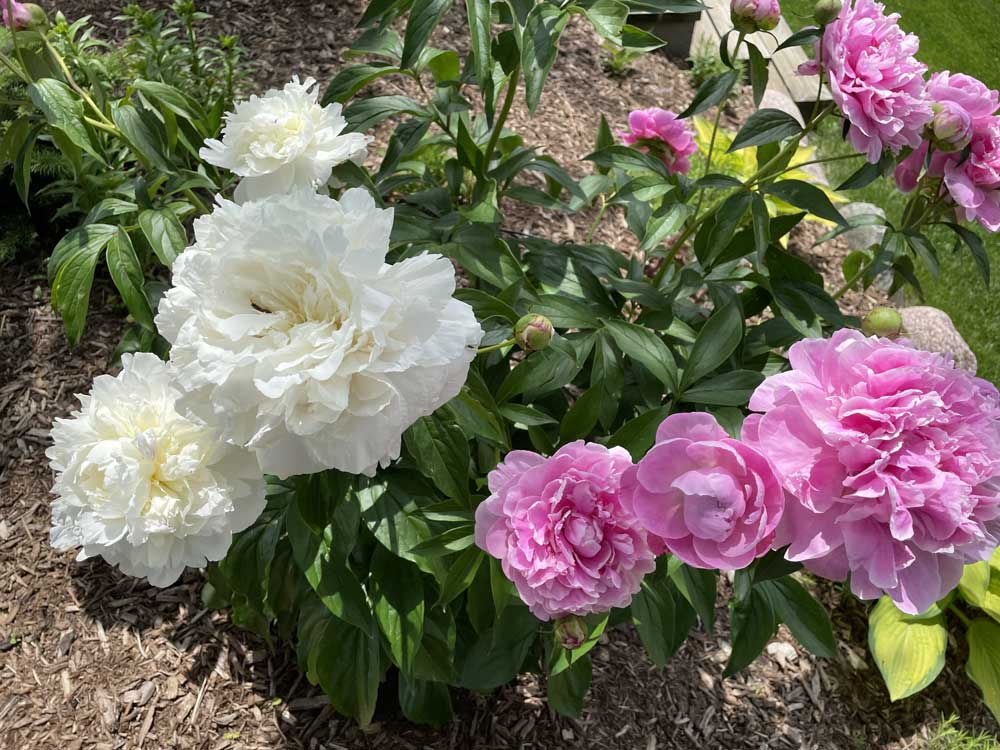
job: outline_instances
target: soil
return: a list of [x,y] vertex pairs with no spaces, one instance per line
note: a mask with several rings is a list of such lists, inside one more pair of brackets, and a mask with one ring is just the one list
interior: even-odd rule
[[[864,609],[832,587],[822,589],[841,643],[839,658],[823,662],[807,654],[785,631],[745,673],[724,681],[720,675],[728,654],[726,610],[721,608],[713,631],[697,631],[665,668],[652,667],[630,627],[613,631],[595,648],[593,688],[579,720],[559,718],[546,707],[544,679],[528,674],[491,695],[456,694],[456,720],[443,731],[420,730],[405,722],[391,703],[380,707],[373,725],[363,730],[333,712],[321,694],[306,682],[286,645],[264,642],[232,626],[226,614],[201,607],[201,575],[189,571],[177,586],[161,590],[122,575],[100,560],[76,562],[73,553],[55,553],[48,544],[50,475],[44,455],[51,421],[72,411],[74,393],[87,391],[94,376],[108,370],[122,327],[122,313],[109,304],[110,288],[97,285],[85,337],[77,349],[69,349],[49,302],[43,267],[29,260],[0,275],[0,747],[4,750],[235,749],[388,749],[597,748],[640,750],[708,748],[727,750],[917,748],[940,716],[958,712],[967,728],[998,730],[962,669],[963,655],[955,652],[936,684],[913,699],[891,705],[866,649]],[[580,158],[590,151],[600,114],[620,126],[630,109],[641,106],[681,107],[692,91],[680,64],[662,55],[644,56],[624,78],[606,76],[597,37],[577,22],[568,28],[540,110],[533,119],[518,105],[509,125],[579,174],[588,170]],[[284,82],[293,72],[327,81],[342,63],[364,3],[360,0],[274,4],[257,0],[228,0],[202,4],[217,29],[241,35],[261,87]],[[594,214],[566,215],[520,208],[509,216],[508,229],[571,240],[584,238]],[[90,13],[106,37],[115,35],[118,7],[90,0],[68,0],[59,7],[70,19]],[[801,237],[790,248],[812,259],[834,289],[845,247],[827,246],[815,257],[810,237]],[[612,210],[596,232],[597,240],[630,252],[623,218]],[[462,16],[454,10],[440,31],[439,45],[464,46]],[[725,115],[733,126],[747,113],[745,95]],[[855,313],[880,300],[848,296],[847,307]],[[398,85],[381,81],[383,92]]]

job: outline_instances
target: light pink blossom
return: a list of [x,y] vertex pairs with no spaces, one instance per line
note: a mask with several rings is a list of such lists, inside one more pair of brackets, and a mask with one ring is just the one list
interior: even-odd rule
[[799,68],[802,74],[816,73],[821,65],[827,75],[833,99],[850,125],[848,137],[854,147],[866,155],[870,163],[877,163],[886,148],[898,153],[904,146],[919,147],[924,127],[931,119],[931,107],[925,96],[925,73],[928,68],[914,57],[919,47],[919,37],[904,32],[898,25],[899,14],[886,15],[883,4],[872,0],[846,0],[837,18],[825,28],[819,48],[819,57]]
[[1000,394],[992,384],[956,368],[940,355],[913,349],[905,342],[864,336],[860,331],[843,329],[830,338],[799,341],[788,351],[792,370],[768,378],[751,397],[750,409],[764,414],[750,415],[744,424],[743,439],[771,458],[789,494],[774,546],[787,546],[786,559],[802,562],[815,573],[839,581],[850,575],[851,590],[862,599],[875,599],[886,593],[906,613],[922,613],[956,586],[965,564],[989,558],[1000,540]]
[[17,0],[9,0],[13,18],[13,26],[11,23],[8,11],[8,0],[0,0],[0,9],[2,9],[2,14],[3,24],[9,28],[18,29],[24,28],[32,21],[32,15],[29,8],[24,4],[17,2]]
[[643,576],[654,569],[654,556],[634,518],[623,506],[618,493],[621,476],[633,464],[626,450],[578,441],[565,446],[549,458],[529,451],[512,451],[487,477],[491,494],[476,510],[476,545],[501,561],[504,574],[514,583],[523,601],[540,620],[551,620],[570,615],[584,615],[627,606],[639,588]]
[[656,444],[636,466],[626,472],[622,482],[623,501],[649,535],[654,547],[661,546],[688,564],[698,568],[734,570],[744,568],[771,548],[784,505],[784,491],[772,465],[759,451],[730,437],[711,414],[704,413],[671,414],[658,428]]
[[632,111],[629,116],[629,131],[619,131],[619,136],[625,145],[633,146],[661,157],[671,174],[686,174],[691,168],[689,157],[698,150],[690,127],[673,112],[654,107],[648,109]]

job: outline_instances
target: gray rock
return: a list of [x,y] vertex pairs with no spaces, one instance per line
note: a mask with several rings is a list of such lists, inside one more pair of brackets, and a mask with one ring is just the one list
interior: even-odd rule
[[[859,227],[851,230],[842,235],[852,250],[865,250],[873,245],[881,243],[885,233],[885,227],[881,225]],[[848,219],[862,215],[876,215],[885,218],[885,211],[872,203],[857,202],[846,205],[840,208],[841,214]]]
[[957,367],[975,373],[978,365],[976,356],[956,328],[948,314],[937,308],[926,306],[903,307],[899,311],[903,320],[904,334],[914,346],[921,349],[951,356]]

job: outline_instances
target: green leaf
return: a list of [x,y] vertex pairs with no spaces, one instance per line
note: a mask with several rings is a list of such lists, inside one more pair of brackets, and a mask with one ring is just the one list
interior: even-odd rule
[[711,77],[700,86],[691,103],[678,117],[682,119],[690,117],[723,102],[728,96],[741,75],[737,70],[730,70]]
[[794,33],[790,36],[775,49],[777,51],[798,46],[805,46],[814,44],[822,38],[822,31],[816,27],[808,27]]
[[481,635],[470,647],[461,666],[460,684],[468,689],[480,691],[490,691],[512,680],[519,672],[529,651],[536,642],[538,635],[539,622],[524,605],[512,603],[503,609],[494,628]]
[[969,646],[969,656],[966,668],[967,674],[982,690],[985,703],[996,718],[1000,721],[1000,624],[984,618],[976,618],[969,626],[966,634]]
[[685,366],[680,387],[682,391],[719,367],[736,351],[742,341],[744,329],[743,315],[738,299],[734,299],[715,312],[699,331]]
[[371,130],[379,123],[388,118],[405,114],[423,118],[428,116],[426,110],[412,98],[400,95],[387,95],[389,96],[370,97],[357,100],[350,104],[343,113],[349,124],[349,132],[365,132]]
[[482,89],[492,80],[491,35],[491,0],[466,0],[466,4],[474,66],[478,83]]
[[736,370],[705,380],[683,392],[681,400],[689,403],[724,406],[745,406],[754,390],[763,382],[764,376],[761,372],[746,370]]
[[149,120],[143,118],[139,111],[131,104],[124,103],[112,106],[112,119],[117,127],[135,149],[135,155],[138,160],[152,165],[166,173],[171,174],[175,172],[174,168],[164,155],[165,143],[164,138],[166,134],[154,129],[154,123],[160,124],[150,116]]
[[666,574],[666,563],[660,562],[657,571],[643,578],[640,591],[634,596],[630,606],[631,618],[649,657],[658,666],[663,667],[681,646],[694,622],[696,615],[693,609],[671,582]]
[[672,235],[681,227],[691,214],[691,208],[685,204],[678,203],[670,206],[665,212],[654,215],[648,224],[640,246],[640,251],[648,252]]
[[565,296],[552,294],[540,296],[537,303],[531,304],[530,312],[545,316],[557,328],[575,328],[583,330],[592,329],[600,327],[601,323],[595,314],[586,303]]
[[409,677],[405,674],[400,674],[398,692],[400,707],[407,719],[415,723],[426,725],[440,729],[449,724],[453,717],[450,689],[446,683]]
[[750,78],[752,86],[754,103],[756,107],[759,107],[767,88],[769,79],[769,64],[760,51],[754,44],[748,42],[747,47],[749,59],[750,74]]
[[965,227],[955,223],[945,222],[945,226],[950,227],[966,245],[969,249],[975,261],[979,271],[987,287],[990,287],[990,260],[982,240],[979,235]]
[[802,133],[802,128],[796,119],[785,112],[775,109],[761,109],[752,114],[737,134],[728,151],[731,153],[749,147],[778,142]]
[[598,34],[605,38],[618,44],[622,44],[622,32],[629,13],[628,6],[618,0],[597,0],[585,8],[584,12]]
[[560,443],[567,443],[587,437],[598,421],[604,393],[600,387],[592,387],[581,395],[567,412],[561,424],[560,431]]
[[827,612],[805,588],[792,577],[784,577],[755,583],[755,587],[760,589],[768,598],[777,617],[787,625],[792,634],[804,647],[817,656],[831,658],[836,657],[837,649],[831,623]]
[[715,620],[715,605],[717,593],[717,577],[714,571],[691,567],[682,563],[676,558],[671,558],[672,563],[669,568],[671,579],[699,616],[707,629],[711,630]]
[[469,503],[469,475],[470,451],[467,437],[458,425],[446,423],[435,416],[419,418],[404,434],[404,440],[407,450],[413,457],[420,472],[433,482],[446,496]]
[[698,258],[706,268],[711,268],[723,252],[730,244],[752,203],[752,195],[744,190],[727,197],[713,217],[714,221],[707,222],[698,233],[695,243],[695,251]]
[[837,192],[859,189],[866,187],[882,176],[883,172],[882,166],[879,163],[873,164],[865,162],[860,168],[851,175],[841,184],[836,188]]
[[825,192],[814,185],[798,180],[784,180],[765,185],[762,190],[796,207],[806,210],[819,217],[834,222],[843,226],[847,226],[847,221],[835,207]]
[[764,268],[767,249],[770,243],[770,219],[767,205],[763,197],[758,193],[752,193],[751,209],[754,243],[758,271]]
[[584,159],[591,161],[599,168],[606,169],[616,168],[628,171],[651,172],[660,176],[665,179],[669,176],[669,172],[662,160],[636,149],[621,145],[611,145],[587,155]]
[[53,259],[58,257],[51,295],[53,307],[61,314],[70,345],[75,346],[79,341],[85,326],[89,303],[90,292],[97,263],[104,248],[117,233],[118,227],[96,224],[74,230],[61,241],[53,254]]
[[486,556],[478,547],[469,546],[456,557],[449,560],[446,578],[443,582],[436,605],[441,606],[446,606],[470,586]]
[[30,128],[13,157],[15,187],[22,202],[30,213],[29,191],[31,176],[32,157],[37,138],[45,125],[38,123]]
[[732,633],[732,653],[723,673],[723,677],[729,677],[741,671],[754,661],[777,631],[778,621],[769,599],[764,593],[754,588],[746,599],[734,602],[731,621]]
[[382,671],[379,639],[367,635],[362,631],[336,617],[327,617],[320,638],[309,652],[309,674],[315,676],[339,713],[356,719],[362,726],[367,726],[371,721],[375,708]]
[[647,53],[663,47],[668,43],[647,30],[626,23],[622,28],[621,39],[620,43],[623,48],[639,52]]
[[678,372],[676,363],[667,345],[650,329],[618,319],[605,320],[605,326],[623,353],[644,366],[664,385],[669,393],[676,393],[678,389]]
[[439,557],[465,550],[474,545],[475,541],[474,527],[469,524],[452,527],[441,533],[431,536],[408,550],[411,555],[430,557]]
[[982,561],[973,564],[969,564],[964,567],[963,574],[958,586],[958,591],[965,601],[981,609],[989,593],[991,578],[991,569],[988,561]]
[[559,423],[555,419],[537,409],[527,406],[515,403],[506,403],[499,406],[499,411],[503,417],[513,423],[524,425],[525,427],[542,426]]
[[552,4],[542,3],[532,8],[525,21],[521,39],[521,63],[525,84],[525,96],[529,114],[534,114],[540,101],[543,87],[556,58],[558,41],[568,21],[569,13]]
[[575,351],[571,352],[552,344],[543,351],[533,353],[514,367],[501,384],[497,397],[498,402],[505,402],[514,397],[523,393],[532,398],[557,390],[571,382],[582,369],[583,361],[577,358]]
[[106,260],[112,279],[131,315],[138,324],[150,330],[156,330],[150,305],[144,290],[144,278],[142,268],[129,236],[123,229],[119,228],[108,244]]
[[452,0],[414,0],[404,34],[403,46],[400,67],[405,68],[413,68],[431,35],[433,31],[452,4]]
[[50,78],[42,78],[28,85],[29,96],[45,117],[49,125],[62,131],[73,143],[103,164],[104,160],[93,144],[83,119],[84,115],[83,103],[70,87],[61,81]]
[[869,647],[889,691],[891,700],[897,701],[915,694],[931,684],[944,667],[948,635],[944,615],[939,611],[929,616],[911,616],[899,611],[890,598],[883,596],[869,615]]
[[383,76],[399,73],[401,68],[389,63],[381,62],[373,62],[354,65],[344,68],[331,80],[321,100],[323,106],[336,102],[342,103],[347,101],[365,86]]
[[382,546],[376,546],[370,566],[370,584],[375,618],[385,637],[394,662],[404,674],[412,674],[415,655],[420,648],[423,637],[425,607],[423,583],[420,571],[414,564],[395,556]]
[[187,234],[184,228],[172,210],[168,208],[161,209],[148,209],[141,211],[138,217],[138,223],[143,234],[159,260],[166,266],[170,268],[177,257],[187,246]]
[[586,655],[564,670],[555,675],[549,675],[547,682],[547,696],[550,707],[563,716],[578,717],[582,711],[585,699],[590,687],[592,676],[592,665],[590,656]]
[[634,457],[644,455],[655,442],[655,433],[660,423],[669,415],[671,410],[669,406],[664,406],[644,412],[626,423],[609,438],[606,444],[609,447],[622,446]]

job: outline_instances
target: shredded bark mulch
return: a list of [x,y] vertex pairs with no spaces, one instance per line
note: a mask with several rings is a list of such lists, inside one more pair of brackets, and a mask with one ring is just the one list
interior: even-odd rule
[[[968,728],[998,729],[963,672],[957,646],[937,683],[914,699],[891,705],[865,649],[864,608],[830,588],[821,588],[842,644],[837,660],[814,660],[785,631],[745,673],[724,681],[721,676],[729,651],[727,613],[722,607],[713,632],[698,631],[663,670],[650,665],[635,632],[627,627],[608,634],[594,651],[594,683],[583,714],[577,721],[558,717],[546,707],[544,678],[529,674],[491,695],[455,694],[456,720],[441,732],[418,729],[404,721],[390,699],[378,708],[375,724],[363,730],[335,713],[321,694],[304,680],[287,645],[263,642],[231,625],[226,614],[201,607],[201,576],[189,571],[179,584],[163,591],[122,575],[98,559],[77,564],[72,553],[55,553],[48,544],[50,475],[44,455],[51,422],[75,408],[74,393],[88,391],[93,376],[107,371],[122,330],[122,311],[109,304],[110,289],[98,282],[87,330],[79,348],[70,349],[50,305],[42,264],[25,259],[0,275],[0,748],[40,750],[279,749],[491,750],[495,748],[654,750],[691,748],[849,750],[922,747],[929,728],[943,715],[958,713]],[[621,79],[606,76],[598,39],[580,23],[568,28],[540,110],[532,119],[518,102],[509,125],[580,176],[590,170],[580,159],[591,150],[600,114],[619,127],[630,109],[641,106],[683,107],[692,90],[681,65],[659,54],[644,57]],[[201,5],[214,16],[213,28],[241,34],[261,86],[280,84],[294,72],[327,81],[342,63],[364,4],[361,0],[273,3],[260,0],[214,0]],[[572,216],[520,207],[509,215],[507,229],[579,242],[587,235],[594,211]],[[70,0],[59,7],[70,19],[89,13],[110,37],[116,33],[118,7],[90,0]],[[611,210],[596,232],[596,239],[629,253],[635,247],[619,214]],[[440,45],[464,46],[465,31],[460,9],[451,11],[435,41]],[[816,263],[833,289],[838,283],[840,251],[824,250]],[[724,114],[733,128],[746,113],[745,96]],[[398,82],[380,81],[373,92],[404,92]],[[803,237],[792,248],[810,257],[811,238]],[[854,313],[876,300],[847,298]]]

